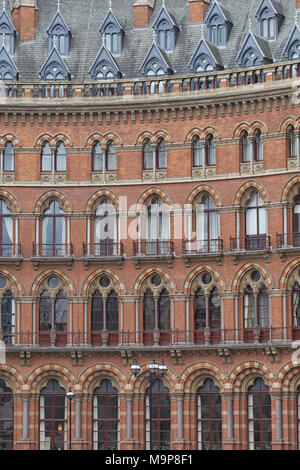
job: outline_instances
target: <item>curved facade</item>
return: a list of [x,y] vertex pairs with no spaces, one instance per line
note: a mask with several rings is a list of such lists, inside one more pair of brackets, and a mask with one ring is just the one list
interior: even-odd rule
[[[186,2],[150,0],[108,2],[104,12],[94,14],[94,2],[19,1],[7,3],[0,19],[0,32],[3,36],[0,124],[0,346],[0,449],[69,449],[87,450],[126,449],[196,450],[209,449],[299,449],[300,366],[297,342],[300,338],[300,164],[298,88],[300,37],[297,21],[300,5],[297,0],[254,0],[251,10],[241,0],[240,21],[231,0]],[[156,431],[150,436],[150,405],[147,366],[154,359],[169,366],[167,374],[153,383],[153,421]],[[71,412],[72,432],[69,426],[69,404],[65,393],[70,389],[75,393]],[[135,358],[142,369],[137,378],[129,370]]]

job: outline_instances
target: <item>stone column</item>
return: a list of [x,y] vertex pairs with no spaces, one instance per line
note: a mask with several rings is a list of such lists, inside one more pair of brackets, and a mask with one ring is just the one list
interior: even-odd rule
[[22,401],[23,405],[22,412],[22,428],[23,426],[22,433],[22,440],[28,440],[29,438],[29,395],[25,394],[23,395],[22,396]]
[[281,392],[271,392],[272,405],[275,404],[275,440],[273,436],[272,446],[272,450],[282,450],[284,441],[283,438],[283,432],[282,409],[282,396]]
[[226,392],[222,394],[222,398],[226,401],[226,407],[227,417],[226,415],[227,423],[227,434],[223,442],[223,449],[226,450],[231,450],[233,449],[235,440],[234,439],[234,416],[233,412],[234,404],[234,394],[230,392]]
[[155,327],[153,333],[154,346],[159,346],[160,340],[159,320],[158,315],[159,314],[158,309],[158,301],[159,301],[158,297],[155,296],[154,298],[155,306]]

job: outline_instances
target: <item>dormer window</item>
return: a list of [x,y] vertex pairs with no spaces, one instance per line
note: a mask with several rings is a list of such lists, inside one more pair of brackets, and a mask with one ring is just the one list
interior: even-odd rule
[[215,45],[219,47],[226,46],[232,25],[231,17],[229,13],[225,8],[221,6],[217,0],[212,2],[205,19],[205,23],[208,29],[208,40]]
[[163,6],[156,20],[153,25],[155,32],[156,38],[156,42],[159,47],[166,52],[173,52],[175,48],[176,39],[176,35],[178,28],[175,22],[164,6]]
[[256,17],[259,23],[259,32],[260,36],[267,40],[273,40],[277,39],[280,26],[284,18],[284,15],[282,7],[279,3],[272,0],[261,0],[259,7],[256,13]]
[[276,37],[277,22],[276,18],[272,12],[267,8],[262,12],[262,14],[260,18],[260,35],[264,38],[269,40],[271,39],[275,39]]
[[124,31],[118,20],[112,11],[110,9],[107,15],[99,30],[103,36],[105,45],[108,50],[111,54],[120,55],[122,52],[122,45],[123,41]]
[[48,29],[48,52],[50,53],[55,46],[60,55],[65,57],[69,55],[71,33],[69,28],[65,22],[60,12],[58,11],[55,16],[50,25]]
[[10,55],[14,55],[14,43],[16,30],[15,29],[5,10],[4,9],[0,17],[0,48],[4,45],[7,51]]

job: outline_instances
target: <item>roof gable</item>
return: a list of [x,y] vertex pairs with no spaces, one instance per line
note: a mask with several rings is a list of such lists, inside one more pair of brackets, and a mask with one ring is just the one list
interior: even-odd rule
[[271,10],[274,14],[274,16],[277,15],[284,16],[283,11],[281,5],[276,2],[273,0],[261,0],[261,2],[255,16],[259,19],[264,9],[267,8]]
[[[105,45],[103,45],[92,65],[89,71],[92,79],[94,80],[98,78],[110,78],[110,76],[107,76],[110,72],[113,76],[113,78],[120,78],[122,75],[116,62]],[[98,77],[101,73],[104,77]]]
[[220,16],[223,18],[224,22],[228,22],[232,24],[232,20],[230,15],[228,11],[222,6],[221,6],[217,0],[215,0],[211,5],[207,12],[204,22],[207,24],[209,24],[212,18],[216,15]]
[[284,55],[286,59],[289,59],[290,54],[290,50],[292,46],[296,41],[300,41],[300,31],[298,25],[295,25],[290,35],[287,43],[283,51],[283,55]]
[[169,23],[172,28],[177,28],[178,30],[178,27],[175,21],[168,11],[164,5],[163,5],[153,25],[154,30],[158,29],[160,23],[165,20],[166,21]]
[[261,64],[265,63],[269,63],[273,62],[273,58],[268,42],[261,38],[251,32],[250,31],[247,35],[245,40],[242,46],[236,59],[237,63],[241,66],[242,65],[243,57],[247,51],[251,49],[255,51],[261,62]]
[[107,26],[111,24],[115,26],[115,27],[118,32],[123,31],[123,29],[120,23],[115,15],[111,9],[110,9],[100,27],[99,30],[101,33],[102,34],[104,33],[107,27]]
[[145,76],[147,75],[147,69],[150,63],[152,63],[156,60],[159,64],[159,67],[163,70],[165,74],[172,74],[173,72],[163,51],[154,43],[153,43],[141,65],[140,69],[141,73]]
[[59,27],[63,30],[65,34],[67,34],[71,32],[63,17],[59,11],[58,10],[52,21],[47,31],[48,34],[51,35],[54,33],[55,28]]
[[209,58],[209,63],[207,64],[212,66],[214,70],[219,70],[224,68],[222,60],[220,54],[218,50],[215,46],[204,39],[201,39],[188,65],[188,66],[192,72],[195,72],[197,68],[197,63],[201,56],[205,56]]
[[39,73],[42,80],[51,80],[50,75],[54,75],[53,76],[52,80],[70,80],[71,75],[69,70],[61,56],[58,51],[55,45],[48,57],[44,63]]
[[0,28],[4,25],[6,25],[12,34],[16,32],[14,25],[8,16],[5,10],[3,10],[1,15],[0,16]]
[[[6,50],[5,46],[2,46],[2,48],[0,52],[0,78],[1,80],[10,79],[16,80],[18,79],[19,71],[16,66],[13,60]],[[10,76],[7,75],[10,74]]]

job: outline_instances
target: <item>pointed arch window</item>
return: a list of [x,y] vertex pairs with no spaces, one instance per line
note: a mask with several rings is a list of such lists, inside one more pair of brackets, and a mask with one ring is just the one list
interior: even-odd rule
[[254,161],[260,162],[258,161],[263,161],[263,143],[262,134],[260,130],[258,128],[254,133]]
[[65,172],[66,170],[66,151],[65,146],[63,142],[60,142],[57,146],[55,154],[55,170],[58,172]]
[[248,132],[245,130],[243,131],[242,132],[240,137],[241,155],[241,162],[245,162],[244,163],[252,161],[251,160],[251,142],[249,138]]
[[165,141],[162,137],[161,139],[159,139],[156,149],[156,163],[157,169],[165,169],[167,165],[166,154],[166,146]]
[[49,208],[44,211],[42,223],[42,256],[50,257],[59,256],[66,256],[66,223],[64,211],[59,207],[59,203],[56,201],[52,201],[49,206]]
[[209,35],[209,41],[216,45],[217,46],[222,46],[226,45],[227,39],[227,30],[226,25],[224,21],[219,15],[215,14],[210,20],[208,27]]
[[0,451],[8,450],[7,451],[13,450],[14,446],[14,398],[12,389],[8,387],[4,381],[0,379]]
[[278,31],[277,32],[278,25],[278,21],[277,17],[274,13],[270,8],[266,7],[260,13],[259,18],[258,16],[260,34],[262,37],[268,40],[276,39]]
[[211,59],[208,55],[203,53],[196,59],[194,67],[195,71],[194,73],[203,72],[209,72],[215,70],[215,64],[212,63]]
[[169,22],[165,19],[161,20],[163,21],[160,21],[156,28],[156,37],[158,46],[163,50],[167,52],[171,52],[174,50],[175,46],[175,40],[176,36],[175,34],[175,30]]
[[222,401],[219,387],[216,387],[212,379],[206,379],[203,385],[197,390],[197,434],[198,450],[222,450]]
[[166,254],[168,251],[168,246],[167,242],[170,238],[170,224],[169,215],[166,207],[161,198],[157,197],[152,199],[151,204],[147,208],[146,231],[146,254]]
[[59,346],[60,345],[65,345],[67,338],[67,298],[65,292],[62,290],[58,291],[55,296],[50,296],[50,292],[46,290],[42,292],[40,297],[39,310],[39,321],[40,345],[49,345],[49,343]]
[[300,195],[298,195],[294,198],[293,213],[293,246],[297,247],[300,246]]
[[220,297],[218,289],[215,286],[209,294],[205,294],[201,287],[195,293],[195,310],[194,314],[195,330],[201,330],[205,328],[220,329]]
[[1,301],[1,329],[3,334],[2,339],[3,342],[8,345],[15,344],[15,304],[14,297],[10,289],[4,295]]
[[193,166],[195,167],[204,165],[203,164],[203,147],[199,136],[195,136],[193,139],[192,144],[192,150]]
[[92,150],[92,170],[95,171],[103,171],[103,159],[104,161],[103,154],[103,150],[100,143],[98,142],[96,142]]
[[100,386],[95,389],[93,395],[93,450],[108,450],[110,451],[119,449],[120,441],[119,401],[118,390],[112,384],[110,380],[105,379],[101,381]]
[[287,157],[289,158],[298,156],[297,155],[297,136],[294,128],[293,125],[289,125],[287,129]]
[[202,252],[206,253],[219,251],[219,217],[216,206],[215,202],[211,196],[205,193],[200,200],[195,206],[195,217],[196,239],[196,244],[197,252]]
[[153,169],[153,148],[150,139],[146,139],[144,142],[143,147],[143,169],[148,170]]
[[144,344],[153,344],[153,342],[159,344],[169,344],[170,338],[170,299],[168,290],[164,287],[158,296],[155,297],[151,289],[147,289],[144,295],[143,302],[143,317],[144,339]]
[[245,214],[246,220],[246,250],[262,250],[267,248],[267,237],[268,229],[267,212],[264,206],[264,202],[258,192],[255,189],[251,194],[250,198],[246,204],[246,210]]
[[246,288],[244,292],[244,328],[251,328],[260,327],[265,328],[269,326],[269,305],[268,292],[266,287],[263,283],[258,292],[254,293],[253,287],[249,285]]
[[116,211],[114,206],[109,199],[106,198],[101,201],[96,210],[94,222],[94,243],[93,247],[94,249],[93,254],[97,256],[114,256],[119,254],[118,238],[117,227],[117,216]]
[[[160,379],[156,379],[153,384],[151,398],[150,395],[149,387],[146,392],[145,415],[145,430],[146,450],[169,450],[171,441],[171,407],[169,390]],[[152,421],[152,434],[150,437],[150,418]],[[152,443],[152,449],[150,448]]]
[[104,298],[98,289],[92,296],[91,312],[92,342],[93,345],[101,344],[108,345],[117,344],[118,340],[118,336],[117,332],[119,328],[119,305],[117,292],[113,290]]
[[256,378],[253,385],[248,388],[248,434],[249,450],[271,450],[272,446],[272,430],[271,407],[271,400],[269,388],[264,382],[262,378]]
[[213,135],[211,134],[210,134],[206,137],[205,144],[205,149],[206,163],[209,167],[210,166],[216,165],[216,154],[215,139]]
[[115,171],[117,168],[117,156],[115,143],[112,141],[111,140],[108,144],[106,151],[106,167],[108,171]]
[[8,207],[6,203],[3,199],[0,199],[0,256],[5,257],[10,257],[14,255],[13,234],[13,218],[11,210]]
[[3,166],[3,170],[6,171],[14,171],[14,157],[15,159],[13,143],[9,142],[5,145],[4,151]]
[[293,322],[293,326],[298,327],[300,327],[300,287],[299,282],[296,282],[293,287],[292,292],[292,308]]
[[41,390],[40,397],[39,410],[40,414],[39,419],[39,424],[40,450],[53,450],[51,451],[64,450],[67,448],[67,398],[65,389],[60,386],[57,380],[50,380],[47,385]]
[[42,149],[41,158],[42,163],[41,166],[42,172],[51,172],[52,170],[52,151],[49,142],[47,142],[43,145]]
[[253,48],[250,48],[246,50],[241,59],[241,66],[244,67],[251,67],[261,65],[261,61],[262,62],[260,57],[258,54],[257,50]]

